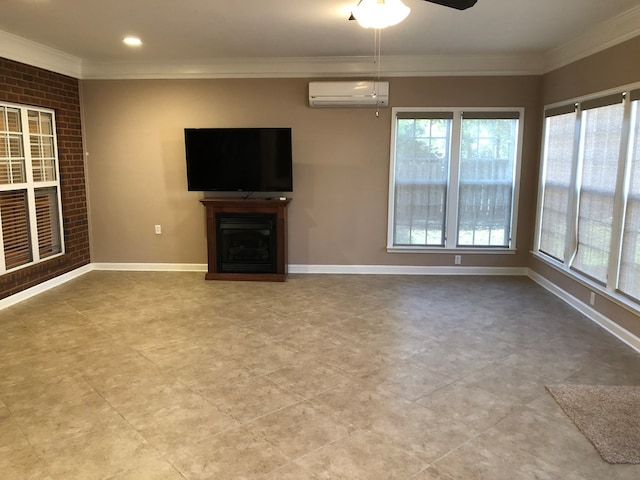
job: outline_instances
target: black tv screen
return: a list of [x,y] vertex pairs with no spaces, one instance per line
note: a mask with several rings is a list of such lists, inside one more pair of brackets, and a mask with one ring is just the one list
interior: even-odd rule
[[291,128],[185,128],[185,138],[188,190],[193,191],[258,192],[292,192],[292,151]]

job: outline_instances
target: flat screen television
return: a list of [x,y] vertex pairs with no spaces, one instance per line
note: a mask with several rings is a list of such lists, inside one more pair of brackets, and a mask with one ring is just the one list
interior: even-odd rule
[[289,192],[293,191],[292,178],[292,141],[291,128],[185,128],[185,142],[188,190],[193,191],[257,192]]

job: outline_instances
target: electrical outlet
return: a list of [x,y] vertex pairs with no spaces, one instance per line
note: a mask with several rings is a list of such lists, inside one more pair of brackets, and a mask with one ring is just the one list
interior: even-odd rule
[[460,265],[461,263],[461,255],[455,255],[454,259],[454,263],[457,265]]
[[589,302],[591,306],[593,306],[595,305],[596,297],[594,292],[591,292]]
[[161,225],[155,225],[155,234],[157,235],[161,235],[162,233]]

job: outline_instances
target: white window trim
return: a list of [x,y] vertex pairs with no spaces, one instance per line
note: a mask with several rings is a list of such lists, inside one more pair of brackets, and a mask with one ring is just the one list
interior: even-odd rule
[[[6,102],[0,102],[1,106],[20,109],[22,132],[22,143],[25,160],[26,183],[0,184],[0,191],[7,191],[26,190],[30,233],[30,241],[32,253],[32,261],[7,269],[2,248],[3,242],[0,216],[0,275],[11,273],[62,256],[66,253],[62,206],[59,158],[58,149],[56,119],[55,110],[36,106]],[[53,141],[56,181],[33,182],[32,160],[28,126],[28,110],[51,114],[52,119]],[[56,187],[58,212],[57,213],[59,229],[61,251],[41,259],[39,249],[36,212],[35,190],[49,187]]]
[[[517,250],[517,214],[519,207],[519,198],[521,171],[522,150],[524,135],[525,107],[392,107],[389,176],[387,241],[386,252],[391,253],[454,253],[477,254],[515,254]],[[394,207],[395,189],[395,150],[397,130],[397,116],[398,112],[451,112],[454,117],[452,128],[451,153],[455,152],[456,162],[451,162],[450,168],[455,169],[449,176],[449,182],[453,176],[457,177],[461,144],[461,122],[455,122],[456,118],[461,118],[462,112],[518,112],[520,116],[519,120],[514,170],[514,186],[511,216],[511,239],[509,247],[452,247],[449,243],[449,234],[447,234],[447,242],[444,247],[432,246],[397,246],[393,244],[395,219]],[[448,211],[446,220],[446,232],[455,232],[457,228],[458,191],[448,187],[447,198]]]
[[[617,290],[619,268],[618,261],[610,261],[608,272],[610,276],[606,286],[571,268],[572,258],[569,258],[575,238],[575,232],[567,232],[571,237],[567,242],[564,262],[559,261],[544,253],[540,249],[545,172],[544,153],[547,131],[546,118],[543,114],[543,131],[541,139],[538,195],[533,249],[530,253],[539,260],[564,274],[580,284],[602,295],[609,300],[635,314],[640,314],[640,303]],[[581,111],[578,104],[590,100],[626,92],[624,122],[630,121],[635,118],[631,114],[631,104],[628,93],[640,88],[640,82],[634,83],[579,97],[576,97],[544,106],[544,111],[570,104],[576,104],[578,115],[576,123],[576,130],[581,135],[576,135],[575,142],[582,144],[583,129]],[[629,160],[632,144],[631,123],[623,123],[622,141],[620,150]],[[624,167],[619,164],[618,179],[618,186],[622,181],[623,189],[628,188],[630,174],[629,170],[630,162],[626,161]],[[572,174],[571,196],[577,196],[580,180],[579,176]],[[569,215],[573,222],[577,217],[577,206],[575,200],[571,199]],[[626,195],[626,191],[617,188],[614,201],[619,204]],[[614,225],[612,232],[612,243],[616,241],[615,233],[619,235],[621,227]],[[573,169],[580,160],[581,152],[574,153]],[[621,249],[615,244],[610,256]],[[617,219],[622,226],[625,219]],[[640,115],[640,111],[636,111],[635,115]],[[614,271],[616,277],[610,277]]]

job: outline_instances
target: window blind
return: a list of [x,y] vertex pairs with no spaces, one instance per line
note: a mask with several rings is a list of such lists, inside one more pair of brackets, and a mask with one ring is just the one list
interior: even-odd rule
[[32,259],[30,244],[30,234],[27,201],[27,194],[26,190],[16,190],[0,192],[0,216],[1,218],[3,247],[6,269],[29,263]]
[[[624,104],[620,102],[597,107],[593,100],[588,109],[583,112],[584,132],[584,140],[578,212],[577,233],[577,250],[571,267],[606,285],[612,234],[613,208],[621,143],[624,109]],[[623,98],[619,94],[618,99]]]
[[577,111],[578,104],[573,103],[565,105],[547,109],[545,111],[545,117],[559,116],[571,113]]
[[584,101],[580,103],[581,110],[585,110],[598,109],[602,107],[612,106],[617,104],[621,104],[624,99],[624,93],[615,93],[617,94],[608,95]]
[[35,189],[36,222],[37,226],[39,254],[41,259],[60,252],[61,251],[60,230],[58,226],[57,207],[57,192],[55,188]]
[[470,120],[474,119],[478,120],[499,119],[520,119],[520,113],[516,111],[490,111],[486,112],[476,111],[464,111],[462,114],[462,118]]
[[407,111],[405,112],[396,112],[396,119],[420,120],[421,119],[453,119],[453,112],[439,112],[429,111],[425,112],[415,111]]
[[567,229],[575,139],[575,127],[577,114],[574,107],[570,111],[547,117],[545,123],[545,145],[543,155],[545,166],[543,182],[543,195],[540,232],[540,251],[560,261],[564,261],[565,256]]
[[624,224],[618,290],[640,301],[640,116],[638,115],[640,107],[640,90],[636,90],[637,94],[635,100],[633,94],[630,98],[634,101],[635,122],[632,126],[634,141],[632,147],[629,184],[625,220]]

